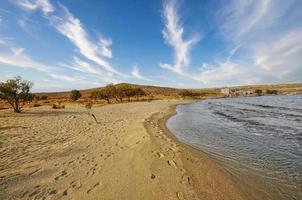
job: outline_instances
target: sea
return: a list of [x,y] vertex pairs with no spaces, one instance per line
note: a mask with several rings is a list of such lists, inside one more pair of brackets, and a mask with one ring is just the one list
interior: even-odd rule
[[182,142],[192,146],[204,152],[224,167],[227,172],[238,177],[234,179],[242,182],[241,186],[245,185],[249,188],[253,187],[253,189],[268,198],[275,199],[302,199],[302,95],[275,95],[271,96],[266,96],[246,97],[213,99],[198,101],[191,104],[177,106],[176,111],[178,113],[167,121],[167,128]]

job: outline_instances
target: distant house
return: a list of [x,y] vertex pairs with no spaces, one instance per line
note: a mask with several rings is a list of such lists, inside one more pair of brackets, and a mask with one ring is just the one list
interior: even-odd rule
[[221,88],[221,93],[225,95],[229,95],[230,93],[230,89],[228,88],[223,88],[222,90]]
[[254,95],[254,91],[250,90],[245,90],[247,91],[243,91],[243,95],[248,96]]

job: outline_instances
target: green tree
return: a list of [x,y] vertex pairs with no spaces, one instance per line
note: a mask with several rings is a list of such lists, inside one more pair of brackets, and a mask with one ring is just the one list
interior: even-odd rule
[[19,76],[12,79],[10,79],[4,82],[0,82],[0,99],[4,99],[5,100],[11,105],[15,112],[20,113],[21,111],[22,106],[27,102],[32,101],[34,97],[34,95],[30,93],[30,89],[33,85],[33,83],[29,81],[24,80]]
[[141,97],[145,95],[146,95],[146,94],[143,89],[142,89],[138,87],[134,88],[133,89],[133,94],[136,98],[138,101],[140,96]]
[[130,101],[130,97],[133,96],[132,86],[129,84],[122,84],[117,86],[116,87],[116,93],[121,103],[123,99],[123,98],[127,97],[128,99],[128,101]]
[[80,91],[76,90],[72,90],[71,93],[70,97],[72,101],[75,101],[79,99],[82,95],[81,95]]
[[97,99],[103,99],[107,101],[109,105],[110,103],[110,99],[114,97],[115,93],[115,88],[113,84],[109,84],[103,88],[97,90],[92,93],[91,97]]

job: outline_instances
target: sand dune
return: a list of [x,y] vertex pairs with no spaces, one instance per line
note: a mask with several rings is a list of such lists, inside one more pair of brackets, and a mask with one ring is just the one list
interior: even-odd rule
[[183,102],[174,100],[170,101],[161,101],[126,103],[93,108],[90,112],[96,116],[98,124],[84,107],[70,107],[63,110],[53,110],[47,107],[31,108],[20,114],[14,114],[8,111],[0,111],[0,199],[181,199],[244,199],[240,193],[224,175],[223,171],[204,155],[189,147],[181,144],[165,129],[164,123],[167,116],[174,112],[173,106]]

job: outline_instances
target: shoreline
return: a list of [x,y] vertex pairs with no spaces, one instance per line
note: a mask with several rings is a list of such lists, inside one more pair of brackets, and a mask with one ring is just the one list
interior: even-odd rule
[[[153,114],[148,120],[160,128],[163,132],[168,138],[167,142],[170,139],[177,144],[177,152],[179,153],[174,156],[177,157],[181,160],[185,173],[186,179],[185,181],[189,187],[193,190],[198,200],[199,199],[255,199],[242,193],[235,185],[231,179],[231,175],[226,172],[219,164],[212,159],[205,153],[200,150],[189,145],[183,143],[178,140],[174,134],[170,132],[166,126],[166,123],[168,119],[176,114],[176,107],[185,103],[169,106],[168,110],[165,114],[157,113]],[[156,135],[154,135],[157,131],[151,130],[150,123],[145,123],[145,127],[148,133],[154,138],[156,144],[157,142]],[[193,103],[194,101],[188,102]]]
[[[161,119],[159,119],[159,123],[160,127],[165,131],[163,132],[181,145],[183,149],[182,159],[184,163],[184,168],[190,170],[193,177],[196,176],[201,179],[200,180],[204,178],[197,172],[200,169],[196,167],[196,163],[189,163],[187,157],[191,156],[200,162],[204,162],[204,164],[209,166],[205,168],[213,167],[215,172],[219,173],[222,182],[228,183],[231,188],[234,188],[236,193],[243,199],[248,199],[252,200],[261,199],[291,199],[285,196],[280,196],[284,192],[293,193],[297,194],[298,199],[302,194],[297,193],[297,189],[285,183],[280,183],[273,179],[268,179],[267,177],[263,177],[263,174],[258,174],[256,170],[246,168],[244,169],[234,163],[230,163],[217,159],[214,155],[214,157],[209,153],[206,152],[201,149],[182,142],[167,128],[166,124],[168,120],[172,117],[177,114],[176,107],[183,104],[178,104],[170,107],[169,113]],[[195,100],[190,103],[196,102]],[[224,199],[228,199],[226,196]],[[197,185],[198,190],[199,185]],[[202,197],[206,199],[208,198]]]
[[133,102],[125,104],[117,104],[98,107],[94,107],[89,111],[95,115],[97,122],[88,114],[88,110],[79,104],[60,110],[54,110],[49,107],[42,107],[26,109],[23,114],[16,114],[6,111],[0,111],[0,134],[2,141],[0,148],[0,199],[99,199],[142,199],[151,200],[155,199],[188,200],[207,199],[226,200],[231,199],[236,200],[255,199],[254,190],[241,190],[245,185],[241,186],[238,177],[228,171],[208,155],[200,150],[180,142],[166,127],[166,121],[176,113],[175,107],[181,104],[194,102],[190,100],[160,100],[149,102]]

